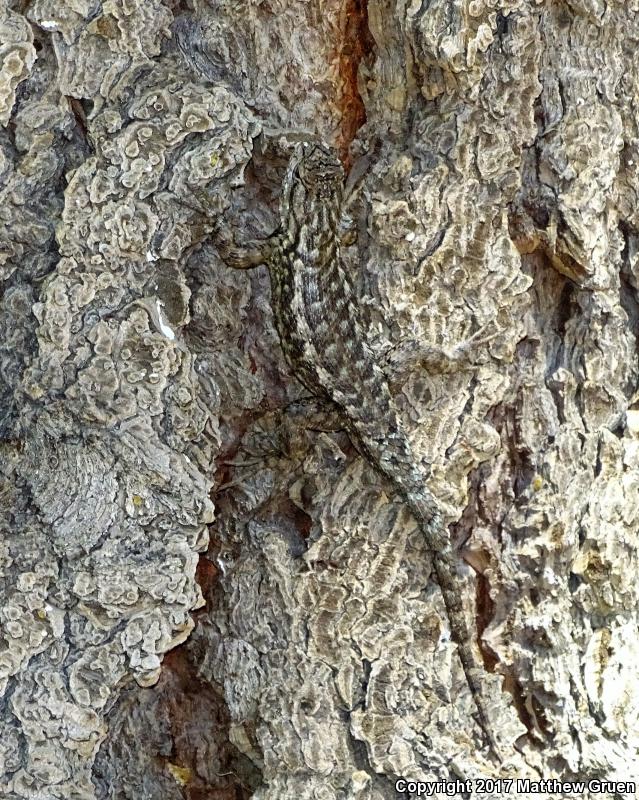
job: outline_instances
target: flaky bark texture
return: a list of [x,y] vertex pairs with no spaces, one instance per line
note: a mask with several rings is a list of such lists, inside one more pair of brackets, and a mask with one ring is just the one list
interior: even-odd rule
[[[163,0],[35,0],[0,3],[0,476],[0,795],[12,798],[159,798],[371,799],[396,798],[395,781],[491,777],[629,780],[639,775],[638,619],[639,412],[633,409],[638,378],[639,184],[639,2],[635,0],[373,0]],[[395,396],[416,449],[432,466],[429,487],[442,504],[467,575],[467,619],[483,652],[484,682],[505,761],[498,765],[484,748],[423,538],[408,511],[338,430],[307,402],[285,365],[271,319],[267,273],[237,273],[224,266],[210,236],[216,225],[241,239],[268,235],[276,224],[279,189],[293,140],[312,134],[339,147],[347,167],[368,152],[370,161],[352,211],[355,240],[345,253],[367,318],[372,348],[395,372]],[[453,347],[484,327],[493,335],[470,365],[436,368],[400,358],[406,345]]]

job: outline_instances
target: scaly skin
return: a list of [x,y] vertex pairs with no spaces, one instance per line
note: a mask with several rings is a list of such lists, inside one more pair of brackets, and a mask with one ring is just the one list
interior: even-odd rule
[[266,263],[270,275],[274,318],[284,354],[295,375],[312,393],[335,404],[356,447],[379,472],[387,478],[411,510],[426,538],[445,603],[451,630],[479,715],[480,723],[492,751],[499,757],[481,687],[481,674],[461,601],[464,581],[459,577],[449,535],[435,498],[425,486],[425,476],[404,432],[386,378],[368,346],[350,280],[340,257],[339,229],[343,198],[344,172],[333,150],[317,143],[299,143],[289,164],[282,194],[280,229],[266,241],[240,248],[220,239],[218,245],[221,255],[231,267],[243,269]]

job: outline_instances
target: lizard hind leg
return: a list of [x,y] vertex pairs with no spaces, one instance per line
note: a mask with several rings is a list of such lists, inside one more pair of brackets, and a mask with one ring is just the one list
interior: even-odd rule
[[335,406],[324,397],[314,394],[297,398],[270,413],[285,417],[289,424],[294,424],[308,431],[330,433],[343,432],[345,428],[343,417]]
[[240,470],[239,474],[217,487],[216,494],[248,481],[262,470],[267,469],[276,462],[283,461],[297,462],[309,445],[305,440],[307,433],[329,433],[340,432],[344,430],[342,419],[331,405],[321,398],[311,396],[297,399],[282,406],[270,409],[252,423],[246,431],[239,445],[238,452],[242,454],[239,459],[233,458],[219,462],[217,466]]
[[482,362],[487,360],[487,354],[481,352],[481,347],[497,337],[502,331],[497,329],[487,334],[487,330],[493,323],[489,322],[465,340],[449,348],[411,339],[399,343],[390,349],[385,358],[384,370],[394,393],[406,381],[410,373],[422,369],[429,374],[441,374],[462,370],[472,370],[478,367]]

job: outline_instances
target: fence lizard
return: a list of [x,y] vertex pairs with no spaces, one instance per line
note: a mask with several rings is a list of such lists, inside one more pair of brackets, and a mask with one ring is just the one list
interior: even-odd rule
[[218,235],[217,248],[225,262],[233,268],[245,269],[266,263],[270,276],[274,318],[284,354],[295,375],[310,392],[335,404],[355,446],[392,485],[411,510],[426,538],[449,619],[450,627],[477,710],[482,729],[492,752],[500,758],[482,690],[481,675],[461,601],[464,582],[456,570],[456,560],[438,503],[425,485],[425,472],[411,448],[394,405],[387,379],[367,344],[350,278],[340,258],[340,221],[344,196],[344,170],[334,151],[323,144],[303,142],[297,144],[288,166],[280,204],[280,227],[270,238],[238,247],[229,235]]

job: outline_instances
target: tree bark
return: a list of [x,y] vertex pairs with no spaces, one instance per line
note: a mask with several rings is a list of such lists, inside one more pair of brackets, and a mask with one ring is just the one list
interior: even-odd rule
[[[484,796],[528,797],[539,780],[594,781],[580,796],[632,796],[639,771],[638,512],[639,141],[637,122],[639,3],[635,0],[349,0],[5,2],[0,13],[0,789],[9,798],[224,798],[360,800],[419,796],[399,781],[467,781]],[[504,762],[497,764],[484,747],[423,536],[398,497],[290,375],[273,328],[266,270],[242,274],[226,268],[213,243],[216,229],[245,240],[269,234],[277,225],[279,189],[293,141],[315,136],[337,147],[346,166],[368,165],[351,212],[354,242],[345,250],[376,354],[394,370],[395,397],[416,450],[430,466],[429,487],[442,505],[467,578],[464,601],[481,657]],[[439,368],[401,361],[402,347],[453,349],[484,328],[490,334],[466,364]],[[432,787],[431,796],[468,796],[459,784]],[[551,796],[573,796],[568,788],[545,785]]]

